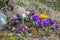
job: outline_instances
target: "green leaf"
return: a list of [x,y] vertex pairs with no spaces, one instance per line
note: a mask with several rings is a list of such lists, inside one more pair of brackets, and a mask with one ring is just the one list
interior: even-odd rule
[[27,38],[28,36],[28,32],[25,32],[23,36],[23,37]]
[[45,30],[46,32],[50,30],[49,29],[52,27],[49,25],[45,27]]
[[2,2],[3,3],[5,1],[1,0],[0,0],[0,4]]

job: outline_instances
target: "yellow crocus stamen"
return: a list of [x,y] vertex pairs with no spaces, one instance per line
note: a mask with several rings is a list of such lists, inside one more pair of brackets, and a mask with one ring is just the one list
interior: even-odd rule
[[23,27],[27,28],[29,27],[25,26]]
[[48,16],[44,14],[41,14],[39,15],[41,19],[42,18],[45,19],[43,18],[48,18]]

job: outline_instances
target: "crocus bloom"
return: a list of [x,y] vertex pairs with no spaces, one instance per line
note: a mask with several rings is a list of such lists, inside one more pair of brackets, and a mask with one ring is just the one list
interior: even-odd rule
[[15,23],[18,24],[20,23],[20,20],[16,20]]
[[27,31],[26,30],[26,28],[23,28],[23,27],[19,29],[23,32]]
[[55,23],[54,20],[47,20],[45,21],[44,22],[45,26],[49,25],[53,25]]
[[38,23],[41,28],[42,26],[43,28],[44,24],[38,15],[33,15],[32,18]]
[[55,25],[51,28],[56,29],[60,28],[59,27],[58,25]]
[[38,15],[33,15],[32,18],[36,21],[40,19]]
[[41,19],[42,17],[43,19],[48,18],[48,16],[44,14],[41,14],[39,15]]

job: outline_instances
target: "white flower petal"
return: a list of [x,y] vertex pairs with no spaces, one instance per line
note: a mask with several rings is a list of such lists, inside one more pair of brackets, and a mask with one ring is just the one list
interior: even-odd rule
[[24,13],[20,16],[22,16],[22,18],[26,18],[28,16]]
[[30,11],[26,11],[27,15],[30,14]]

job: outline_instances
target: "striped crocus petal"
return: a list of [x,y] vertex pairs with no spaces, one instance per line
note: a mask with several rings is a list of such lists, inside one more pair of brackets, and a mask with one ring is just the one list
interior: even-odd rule
[[43,21],[41,19],[37,19],[39,20],[37,20],[35,21],[39,23]]
[[45,21],[44,22],[45,27],[46,26],[50,24],[50,22],[51,21],[47,20]]
[[16,20],[15,23],[18,24],[20,23],[20,20]]
[[56,29],[60,28],[59,27],[58,25],[55,25],[51,28]]
[[37,15],[33,15],[32,17],[34,21],[35,19],[35,21],[41,18]]
[[44,23],[42,21],[40,24],[41,27],[44,27]]
[[56,22],[53,20],[48,20],[50,21],[50,25],[52,25]]
[[40,20],[36,22],[38,23],[40,27],[44,27],[44,23]]
[[23,28],[23,27],[19,29],[23,32],[27,31],[26,30],[26,28]]
[[47,20],[45,21],[44,22],[45,26],[49,25],[53,25],[55,23],[54,20]]

